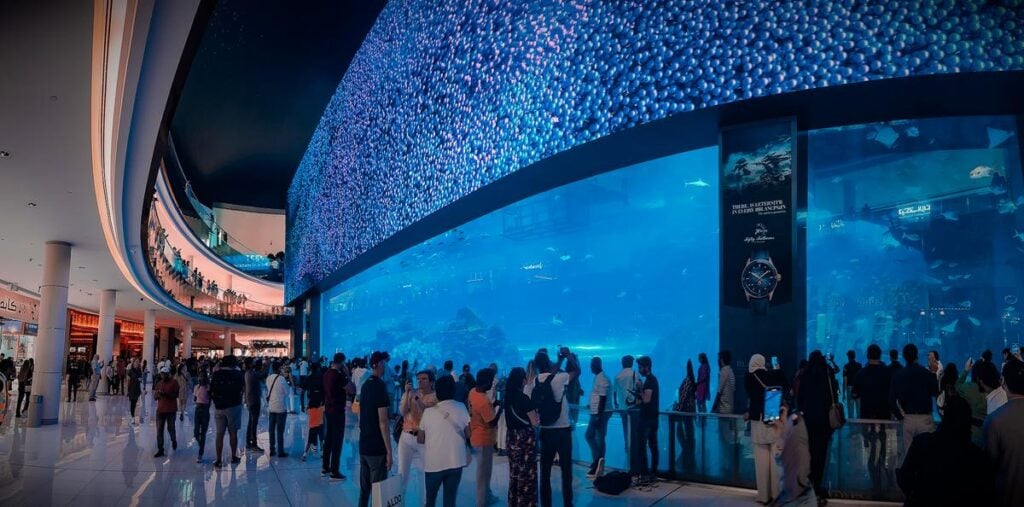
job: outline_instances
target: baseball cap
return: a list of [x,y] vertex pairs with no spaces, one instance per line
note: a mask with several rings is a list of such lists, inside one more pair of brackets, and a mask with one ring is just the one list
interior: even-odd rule
[[168,366],[164,366],[160,368],[159,373],[164,374],[170,374],[170,369]]

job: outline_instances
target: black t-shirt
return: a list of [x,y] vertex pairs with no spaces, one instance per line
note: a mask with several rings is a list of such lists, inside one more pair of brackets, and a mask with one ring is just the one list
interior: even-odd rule
[[646,420],[657,420],[660,406],[659,398],[660,390],[657,378],[652,373],[644,379],[641,395],[648,390],[652,390],[651,402],[640,405],[640,418]]
[[532,427],[529,420],[528,413],[536,410],[536,405],[532,400],[521,391],[516,391],[511,394],[511,399],[505,400],[506,407],[505,414],[506,422],[508,429],[512,430],[517,429],[528,429]]
[[223,368],[216,371],[211,375],[210,388],[210,395],[216,409],[225,409],[241,405],[243,392],[245,388],[244,374],[240,370],[233,368]]
[[360,430],[359,451],[361,455],[370,456],[386,456],[387,450],[379,426],[380,422],[378,409],[382,407],[386,408],[390,405],[385,384],[379,377],[372,375],[365,381],[360,394],[360,407],[359,420]]

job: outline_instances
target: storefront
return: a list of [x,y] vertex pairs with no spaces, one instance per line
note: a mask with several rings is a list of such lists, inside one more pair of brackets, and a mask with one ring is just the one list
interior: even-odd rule
[[[98,315],[69,309],[70,332],[68,354],[70,358],[80,358],[91,359],[95,353],[100,319]],[[141,355],[143,339],[144,327],[142,323],[119,319],[115,319],[114,336],[114,354],[123,357],[137,357]]]
[[8,357],[14,357],[18,368],[23,361],[33,356],[35,338],[38,333],[38,302],[24,295],[8,290],[0,289],[0,353]]

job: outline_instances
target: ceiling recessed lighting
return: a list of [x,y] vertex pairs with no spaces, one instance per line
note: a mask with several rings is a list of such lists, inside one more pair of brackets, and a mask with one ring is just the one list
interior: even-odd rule
[[28,202],[26,205],[26,206],[31,207],[37,207],[37,203],[33,202]]
[[85,266],[78,266],[78,269],[82,270],[86,269]]
[[11,156],[11,153],[7,151],[3,150],[0,150],[0,158],[7,158]]
[[49,96],[49,98],[50,101],[54,101],[58,100],[58,96],[54,95]]

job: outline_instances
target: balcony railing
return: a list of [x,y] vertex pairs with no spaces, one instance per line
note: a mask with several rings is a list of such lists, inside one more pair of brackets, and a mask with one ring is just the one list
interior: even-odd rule
[[147,260],[153,276],[166,293],[176,301],[194,312],[227,321],[276,328],[289,328],[294,317],[294,310],[288,306],[266,304],[252,299],[249,295],[220,287],[217,283],[194,267],[181,256],[180,250],[169,243],[167,234],[160,222],[156,210],[151,209],[147,234]]
[[[753,449],[747,423],[740,415],[725,415],[702,413],[661,412],[658,436],[659,458],[657,472],[660,477],[669,479],[756,489]],[[904,454],[901,424],[891,421],[851,420],[833,434],[823,484],[830,498],[902,502],[903,496],[896,483],[895,472]],[[606,435],[606,468],[627,471],[631,469],[623,423],[629,413],[617,409],[611,416]],[[589,419],[589,409],[584,406],[570,410],[575,419],[572,456],[589,466],[592,457],[585,435]]]

